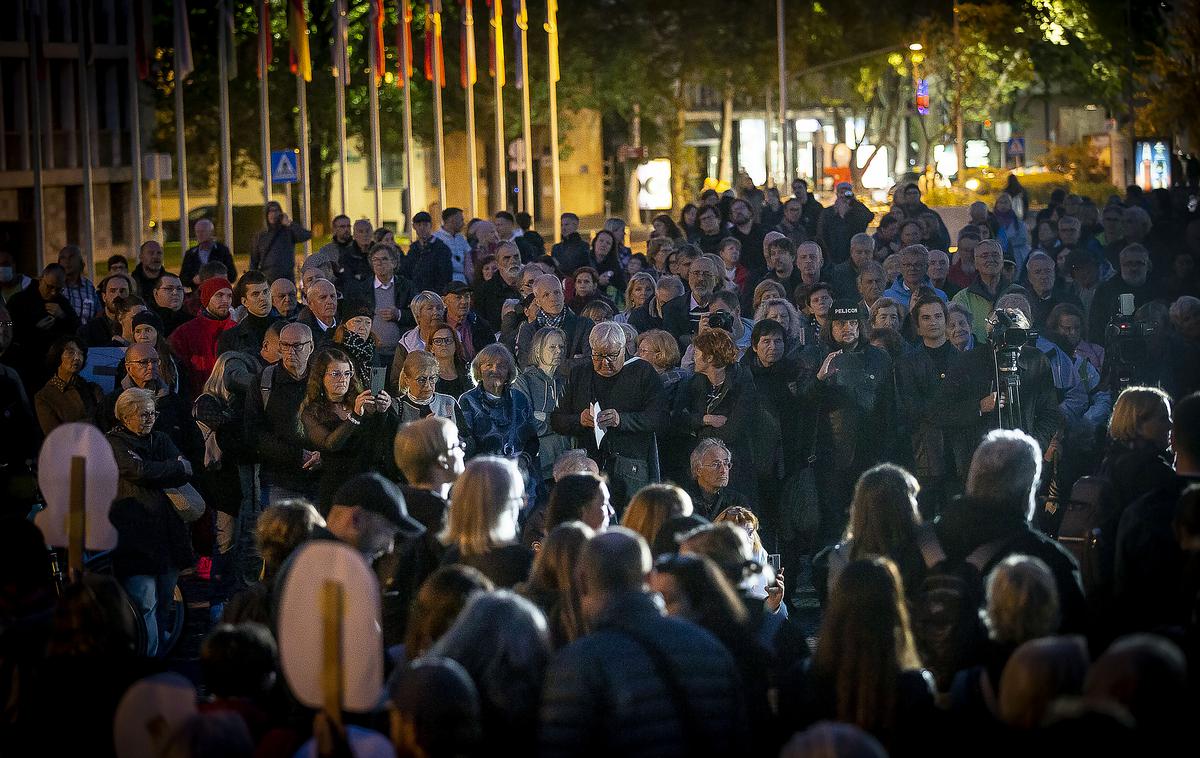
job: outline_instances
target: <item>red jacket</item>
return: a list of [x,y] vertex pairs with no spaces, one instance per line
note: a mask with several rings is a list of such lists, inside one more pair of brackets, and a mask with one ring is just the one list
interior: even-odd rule
[[219,320],[207,315],[207,311],[203,311],[199,316],[183,324],[172,332],[169,341],[178,364],[186,370],[186,396],[189,401],[198,396],[212,371],[219,353],[217,346],[221,334],[235,327],[236,323],[230,318]]

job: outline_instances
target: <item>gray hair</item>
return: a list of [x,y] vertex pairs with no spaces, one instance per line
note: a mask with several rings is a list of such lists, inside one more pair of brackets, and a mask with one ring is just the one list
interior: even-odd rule
[[116,402],[114,411],[116,418],[122,422],[132,413],[146,407],[153,409],[156,405],[154,392],[141,388],[133,387],[123,391],[119,396]]
[[1200,310],[1200,299],[1189,295],[1185,295],[1180,297],[1172,303],[1169,309],[1169,315],[1171,321],[1177,328],[1187,316]]
[[873,251],[875,243],[874,238],[869,234],[865,232],[854,234],[850,241],[850,247],[861,246],[870,247]]
[[1147,211],[1140,207],[1134,206],[1124,210],[1122,220],[1124,224],[1136,223],[1144,230],[1149,230],[1152,226],[1152,221],[1151,217]]
[[565,346],[565,332],[561,329],[554,327],[543,327],[536,332],[533,337],[531,343],[531,352],[532,362],[536,365],[540,366],[542,353],[546,344],[551,337],[556,335],[563,338]]
[[1021,430],[994,430],[988,433],[975,451],[969,470],[965,489],[967,495],[998,509],[1019,509],[1026,520],[1032,519],[1035,506],[1035,496],[1042,470],[1042,453],[1039,443],[1031,436]]
[[485,360],[494,360],[503,359],[508,362],[509,370],[506,385],[511,384],[517,377],[517,370],[516,361],[508,348],[501,343],[493,343],[484,347],[476,354],[471,363],[471,376],[478,385],[481,381],[479,368]]
[[1031,254],[1026,261],[1026,269],[1028,269],[1029,265],[1037,261],[1044,261],[1056,266],[1054,259],[1043,251],[1038,251]]
[[800,340],[803,329],[799,312],[795,305],[785,298],[772,297],[764,299],[755,313],[755,322],[766,319],[768,310],[772,307],[783,307],[788,314],[788,322],[779,324],[784,328],[787,337],[787,341],[791,344],[797,344]]
[[633,357],[636,353],[636,342],[638,334],[637,329],[627,322],[615,322],[620,327],[626,338],[626,349],[627,357]]
[[668,291],[672,293],[674,297],[678,297],[685,293],[685,287],[680,277],[673,275],[664,275],[656,282],[656,290]]
[[732,453],[724,442],[716,438],[709,437],[702,439],[691,453],[689,461],[690,470],[693,476],[695,475],[700,466],[700,462],[704,454],[713,449],[717,449],[723,451],[732,458]]
[[995,305],[995,310],[1002,310],[1015,309],[1024,314],[1027,320],[1032,321],[1032,309],[1027,297],[1018,293],[1009,293],[998,299]]
[[443,319],[445,314],[446,310],[442,297],[435,292],[429,290],[425,290],[417,294],[412,300],[410,304],[410,308],[415,318],[417,317],[422,306],[433,302]]
[[624,350],[626,342],[626,335],[619,325],[613,322],[607,321],[595,325],[592,329],[589,336],[589,344],[593,347],[612,347]]

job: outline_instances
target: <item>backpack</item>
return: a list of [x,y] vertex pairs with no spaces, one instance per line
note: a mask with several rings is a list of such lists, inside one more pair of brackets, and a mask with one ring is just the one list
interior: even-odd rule
[[914,637],[923,663],[934,674],[939,691],[948,692],[956,673],[976,660],[980,646],[986,637],[979,611],[983,603],[982,569],[997,556],[1008,541],[1006,537],[979,546],[960,563],[955,564],[948,561],[934,533],[927,526],[918,532],[920,550],[927,569],[927,574],[911,604]]
[[264,368],[260,376],[260,393],[262,401],[262,406],[265,412],[267,407],[273,384],[274,375],[277,364],[271,364]]
[[1106,587],[1111,586],[1116,533],[1116,521],[1121,509],[1110,481],[1104,476],[1083,476],[1071,488],[1070,499],[1061,506],[1063,513],[1057,536],[1058,541],[1074,555],[1080,567],[1085,593],[1089,597],[1096,596]]

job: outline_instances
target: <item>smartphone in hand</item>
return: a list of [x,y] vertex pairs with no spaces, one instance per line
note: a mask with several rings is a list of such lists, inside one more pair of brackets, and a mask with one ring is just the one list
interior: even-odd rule
[[768,554],[767,558],[768,562],[775,574],[778,575],[781,571],[781,554]]
[[372,395],[378,395],[385,389],[387,369],[380,367],[371,367],[371,386],[370,388]]

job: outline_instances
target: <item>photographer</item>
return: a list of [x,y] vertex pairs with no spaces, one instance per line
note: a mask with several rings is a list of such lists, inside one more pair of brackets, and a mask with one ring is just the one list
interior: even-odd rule
[[[1029,321],[1019,309],[998,310],[988,318],[988,339],[965,353],[951,367],[946,383],[948,389],[945,410],[947,424],[953,427],[952,445],[957,471],[967,471],[972,455],[981,438],[991,429],[1016,427],[1032,435],[1044,451],[1059,428],[1061,420],[1052,372],[1047,358],[1030,340]],[[1004,396],[1004,376],[1014,376],[1019,385],[1014,388],[1019,399],[1019,409],[1009,408]],[[996,369],[1007,364],[1010,368],[1015,364],[1016,372],[1001,372]]]
[[1120,274],[1103,282],[1098,286],[1089,311],[1089,335],[1092,340],[1106,345],[1106,329],[1114,315],[1125,312],[1120,308],[1122,295],[1133,294],[1135,309],[1161,297],[1161,288],[1159,283],[1150,279],[1152,268],[1149,251],[1141,244],[1131,244],[1120,252]]

